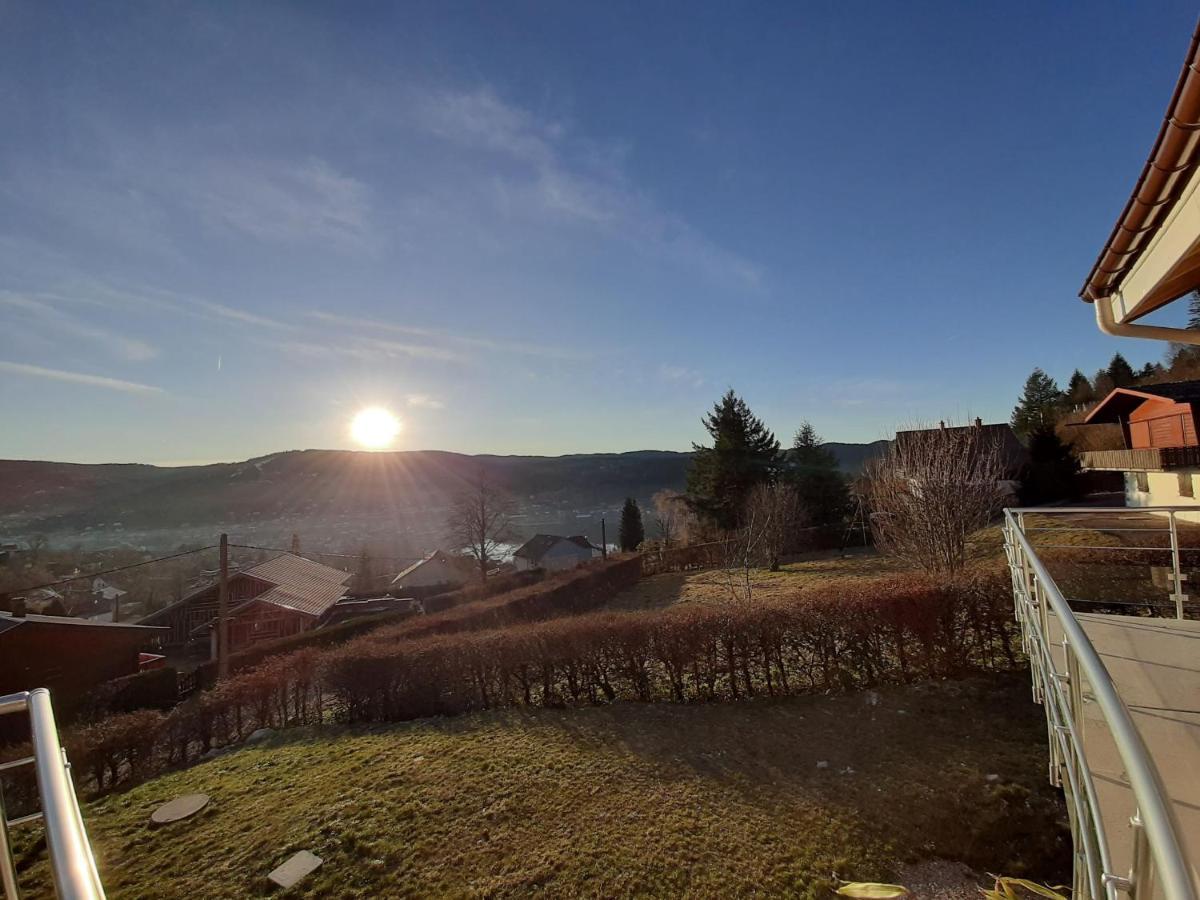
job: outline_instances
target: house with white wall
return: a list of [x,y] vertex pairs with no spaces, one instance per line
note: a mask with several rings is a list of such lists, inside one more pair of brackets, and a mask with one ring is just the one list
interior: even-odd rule
[[390,584],[393,593],[398,589],[428,588],[438,586],[457,587],[467,582],[466,568],[441,550],[436,550],[421,560],[408,567],[397,575]]
[[600,549],[596,547],[583,535],[565,537],[538,533],[514,552],[513,563],[517,570],[537,569],[560,570],[572,568],[601,554]]

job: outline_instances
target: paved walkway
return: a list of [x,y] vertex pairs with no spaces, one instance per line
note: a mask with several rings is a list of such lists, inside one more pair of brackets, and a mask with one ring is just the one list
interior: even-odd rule
[[[1197,864],[1200,859],[1200,621],[1143,618],[1116,615],[1078,614],[1078,618],[1102,658],[1151,753],[1173,805],[1191,862],[1194,881],[1200,886]],[[1132,794],[1112,738],[1085,684],[1084,746],[1097,788],[1117,872],[1124,874],[1129,870],[1132,841],[1129,819],[1135,809]],[[1051,640],[1061,642],[1061,631],[1052,620]]]

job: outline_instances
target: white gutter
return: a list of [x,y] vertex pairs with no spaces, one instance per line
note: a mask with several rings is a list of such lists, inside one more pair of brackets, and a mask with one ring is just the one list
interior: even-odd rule
[[1200,346],[1200,330],[1124,323],[1117,322],[1112,311],[1113,297],[1101,297],[1092,302],[1095,308],[1098,328],[1104,333],[1111,336],[1140,338]]

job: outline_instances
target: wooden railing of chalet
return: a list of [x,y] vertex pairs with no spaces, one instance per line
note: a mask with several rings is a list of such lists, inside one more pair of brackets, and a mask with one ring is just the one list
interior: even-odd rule
[[1139,471],[1158,471],[1183,468],[1200,467],[1200,446],[1147,448],[1115,450],[1084,451],[1080,455],[1082,468],[1092,470]]

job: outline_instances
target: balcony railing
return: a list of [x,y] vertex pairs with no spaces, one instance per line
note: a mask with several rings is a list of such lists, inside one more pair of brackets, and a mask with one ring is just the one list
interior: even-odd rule
[[[1005,510],[1005,544],[1024,649],[1029,658],[1035,699],[1044,706],[1048,723],[1052,782],[1065,791],[1075,852],[1073,896],[1077,900],[1116,900],[1123,895],[1140,900],[1160,896],[1170,900],[1197,900],[1180,828],[1159,772],[1105,664],[1069,604],[1035,550],[1026,531],[1075,531],[1068,525],[1026,528],[1026,515],[1120,513],[1128,510],[1059,510]],[[1101,803],[1084,743],[1084,703],[1094,703],[1111,736],[1134,797],[1130,821],[1133,831],[1132,859],[1127,873],[1115,868],[1111,834],[1106,833]],[[1182,591],[1174,509],[1164,509],[1170,516],[1171,551],[1177,600]],[[1090,686],[1090,696],[1085,697],[1083,684]]]
[[62,900],[104,900],[104,893],[84,826],[65,753],[60,744],[49,692],[44,687],[0,697],[0,715],[26,712],[29,717],[33,752],[31,756],[3,763],[0,770],[33,766],[42,810],[13,820],[8,820],[0,794],[0,887],[8,900],[18,900],[20,894],[9,836],[9,828],[39,820],[43,822],[51,871],[57,896]]
[[1144,448],[1116,450],[1085,451],[1080,454],[1082,468],[1090,470],[1129,471],[1161,471],[1184,468],[1200,468],[1200,447],[1191,446],[1185,447]]

